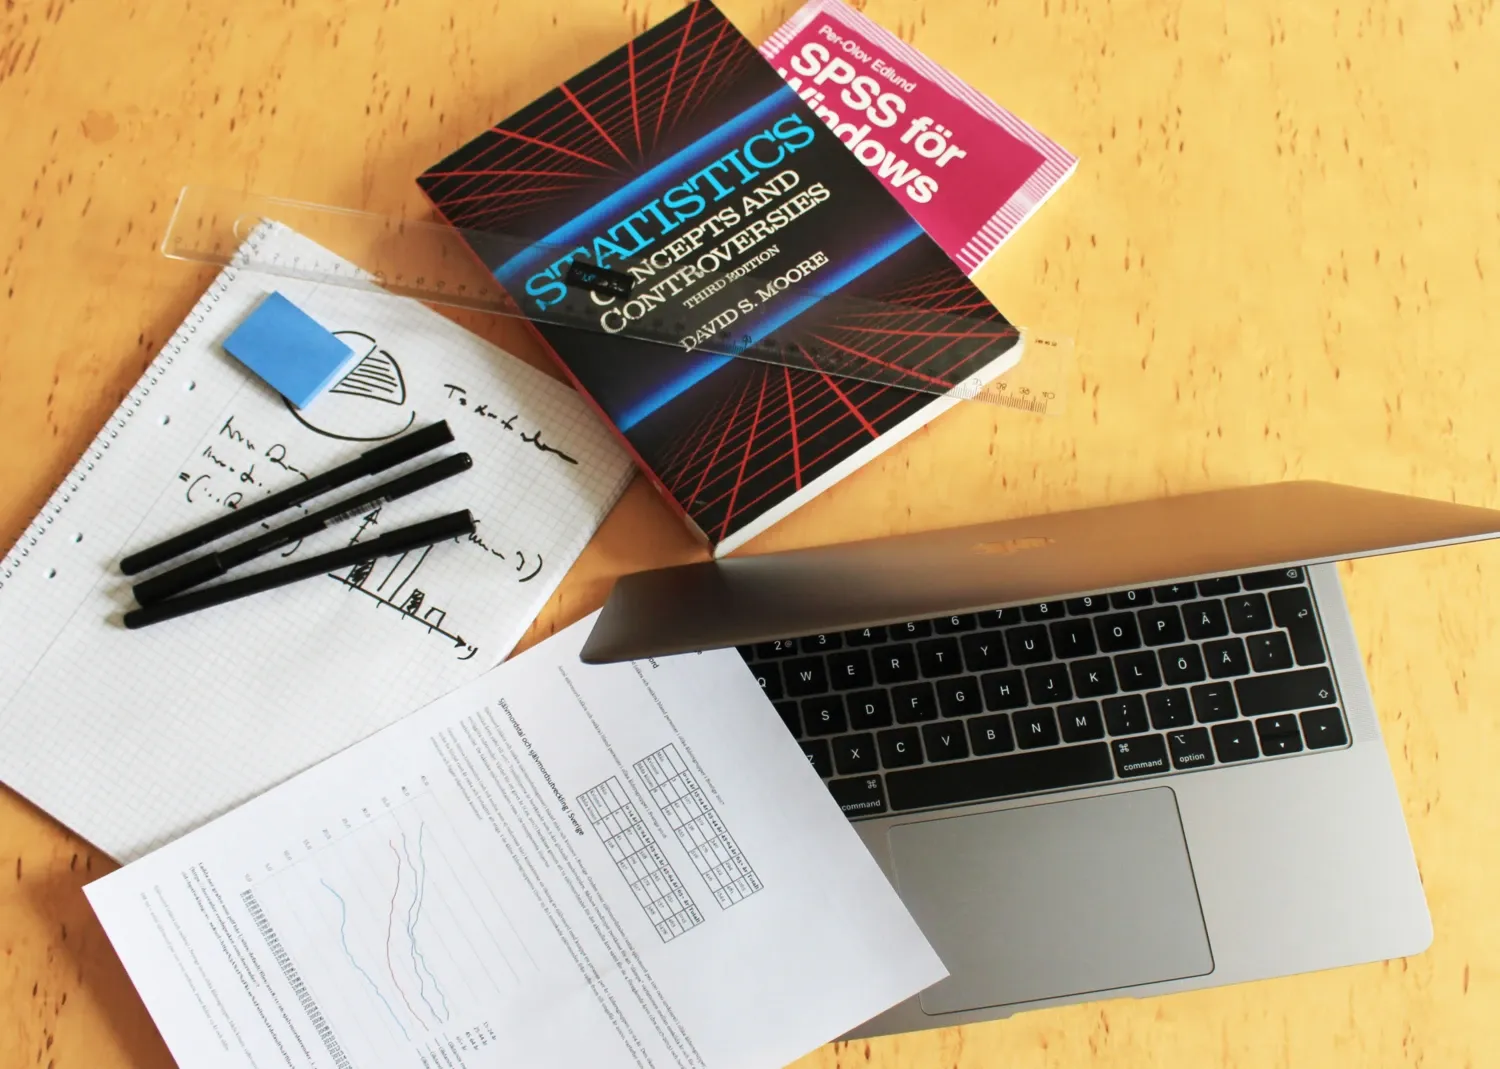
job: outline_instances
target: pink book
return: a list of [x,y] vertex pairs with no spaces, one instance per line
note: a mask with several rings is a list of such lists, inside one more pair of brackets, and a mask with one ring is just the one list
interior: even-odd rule
[[760,52],[796,92],[898,199],[932,239],[970,276],[1075,171],[1077,158],[871,20],[836,0],[810,0],[761,46]]

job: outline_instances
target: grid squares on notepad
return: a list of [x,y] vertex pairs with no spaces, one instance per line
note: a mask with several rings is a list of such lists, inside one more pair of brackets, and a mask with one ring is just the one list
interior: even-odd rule
[[703,916],[615,776],[611,777],[578,797],[580,806],[662,941],[669,942],[702,923]]
[[648,793],[713,894],[721,909],[726,909],[762,889],[762,883],[722,821],[720,815],[683,762],[674,743],[669,744],[633,765],[635,772],[647,787]]
[[[633,474],[628,458],[575,392],[413,301],[229,267],[221,273],[0,568],[8,577],[0,594],[0,778],[116,859],[128,861],[214,817],[475,677],[502,658],[524,633]],[[450,419],[458,448],[473,454],[475,471],[383,508],[379,521],[386,529],[462,508],[472,508],[484,539],[506,554],[524,550],[529,568],[540,554],[546,565],[533,581],[520,582],[515,556],[489,558],[477,544],[443,545],[421,563],[422,612],[465,640],[462,647],[397,606],[378,604],[324,576],[156,628],[127,632],[118,623],[131,598],[116,563],[126,552],[193,525],[210,515],[184,504],[185,473],[213,463],[204,453],[247,446],[222,434],[230,416],[256,443],[252,456],[262,477],[295,447],[300,470],[326,470],[370,447],[303,428],[281,401],[218,350],[218,343],[272,287],[332,327],[365,330],[402,362],[412,420]],[[256,229],[259,263],[343,261],[277,223]],[[462,382],[506,412],[492,421],[450,401],[444,383]],[[344,543],[351,533],[342,528],[310,539],[298,552],[308,554]],[[538,431],[578,462],[569,464],[520,438]],[[518,412],[514,431],[499,421]]]

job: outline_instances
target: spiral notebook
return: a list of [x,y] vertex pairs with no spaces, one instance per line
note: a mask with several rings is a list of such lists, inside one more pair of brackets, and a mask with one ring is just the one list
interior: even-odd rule
[[[503,659],[533,620],[632,476],[632,464],[575,392],[412,300],[258,273],[231,264],[218,277],[0,565],[0,779],[115,858],[132,859],[210,819],[468,681]],[[456,509],[472,509],[479,526],[471,538],[317,578],[141,631],[125,631],[119,620],[132,601],[117,562],[127,553],[346,460],[408,429],[445,418],[475,466],[464,475],[359,516],[290,548],[293,560]],[[355,368],[308,408],[297,411],[222,351],[221,341],[274,288],[361,353]],[[346,262],[278,223],[262,223],[246,239],[257,261]],[[285,563],[276,553],[246,572]],[[433,453],[389,475],[432,461]]]

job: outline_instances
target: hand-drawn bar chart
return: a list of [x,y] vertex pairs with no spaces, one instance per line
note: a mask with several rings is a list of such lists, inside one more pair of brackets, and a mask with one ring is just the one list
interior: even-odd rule
[[721,909],[726,909],[760,890],[763,885],[727,829],[718,813],[690,772],[674,744],[669,744],[634,764],[634,770],[714,896]]
[[473,648],[467,646],[463,636],[445,627],[447,614],[444,608],[429,604],[427,591],[417,586],[418,575],[432,548],[431,546],[401,554],[393,563],[371,560],[355,566],[344,573],[330,575],[350,590],[363,594],[379,605],[395,609],[402,616],[425,626],[429,633],[437,634],[453,643],[456,648],[467,648],[471,651],[463,659],[473,656]]
[[[433,547],[429,546],[401,553],[394,561],[371,559],[338,573],[329,573],[328,577],[342,584],[348,591],[364,595],[375,608],[392,608],[403,618],[421,624],[428,632],[452,643],[459,660],[469,660],[477,654],[478,646],[467,642],[448,617],[448,610],[432,602],[427,583],[418,577]],[[353,545],[370,529],[377,534],[383,506],[377,506],[360,517],[360,523],[347,544]],[[451,568],[439,570],[438,583],[444,585],[443,571],[447,572],[448,586],[454,581]]]
[[579,796],[579,804],[663,942],[669,942],[700,924],[704,918],[617,779],[613,776]]

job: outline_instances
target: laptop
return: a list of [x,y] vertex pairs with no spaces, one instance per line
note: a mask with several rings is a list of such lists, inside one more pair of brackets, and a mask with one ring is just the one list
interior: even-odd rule
[[1414,954],[1429,946],[1433,927],[1333,560],[1500,536],[1500,512],[1320,483],[1295,482],[1185,496],[783,553],[694,564],[628,576],[618,580],[582,653],[592,663],[735,646],[949,968],[951,976],[851,1032],[850,1038],[967,1023],[1090,998],[1155,995]]

